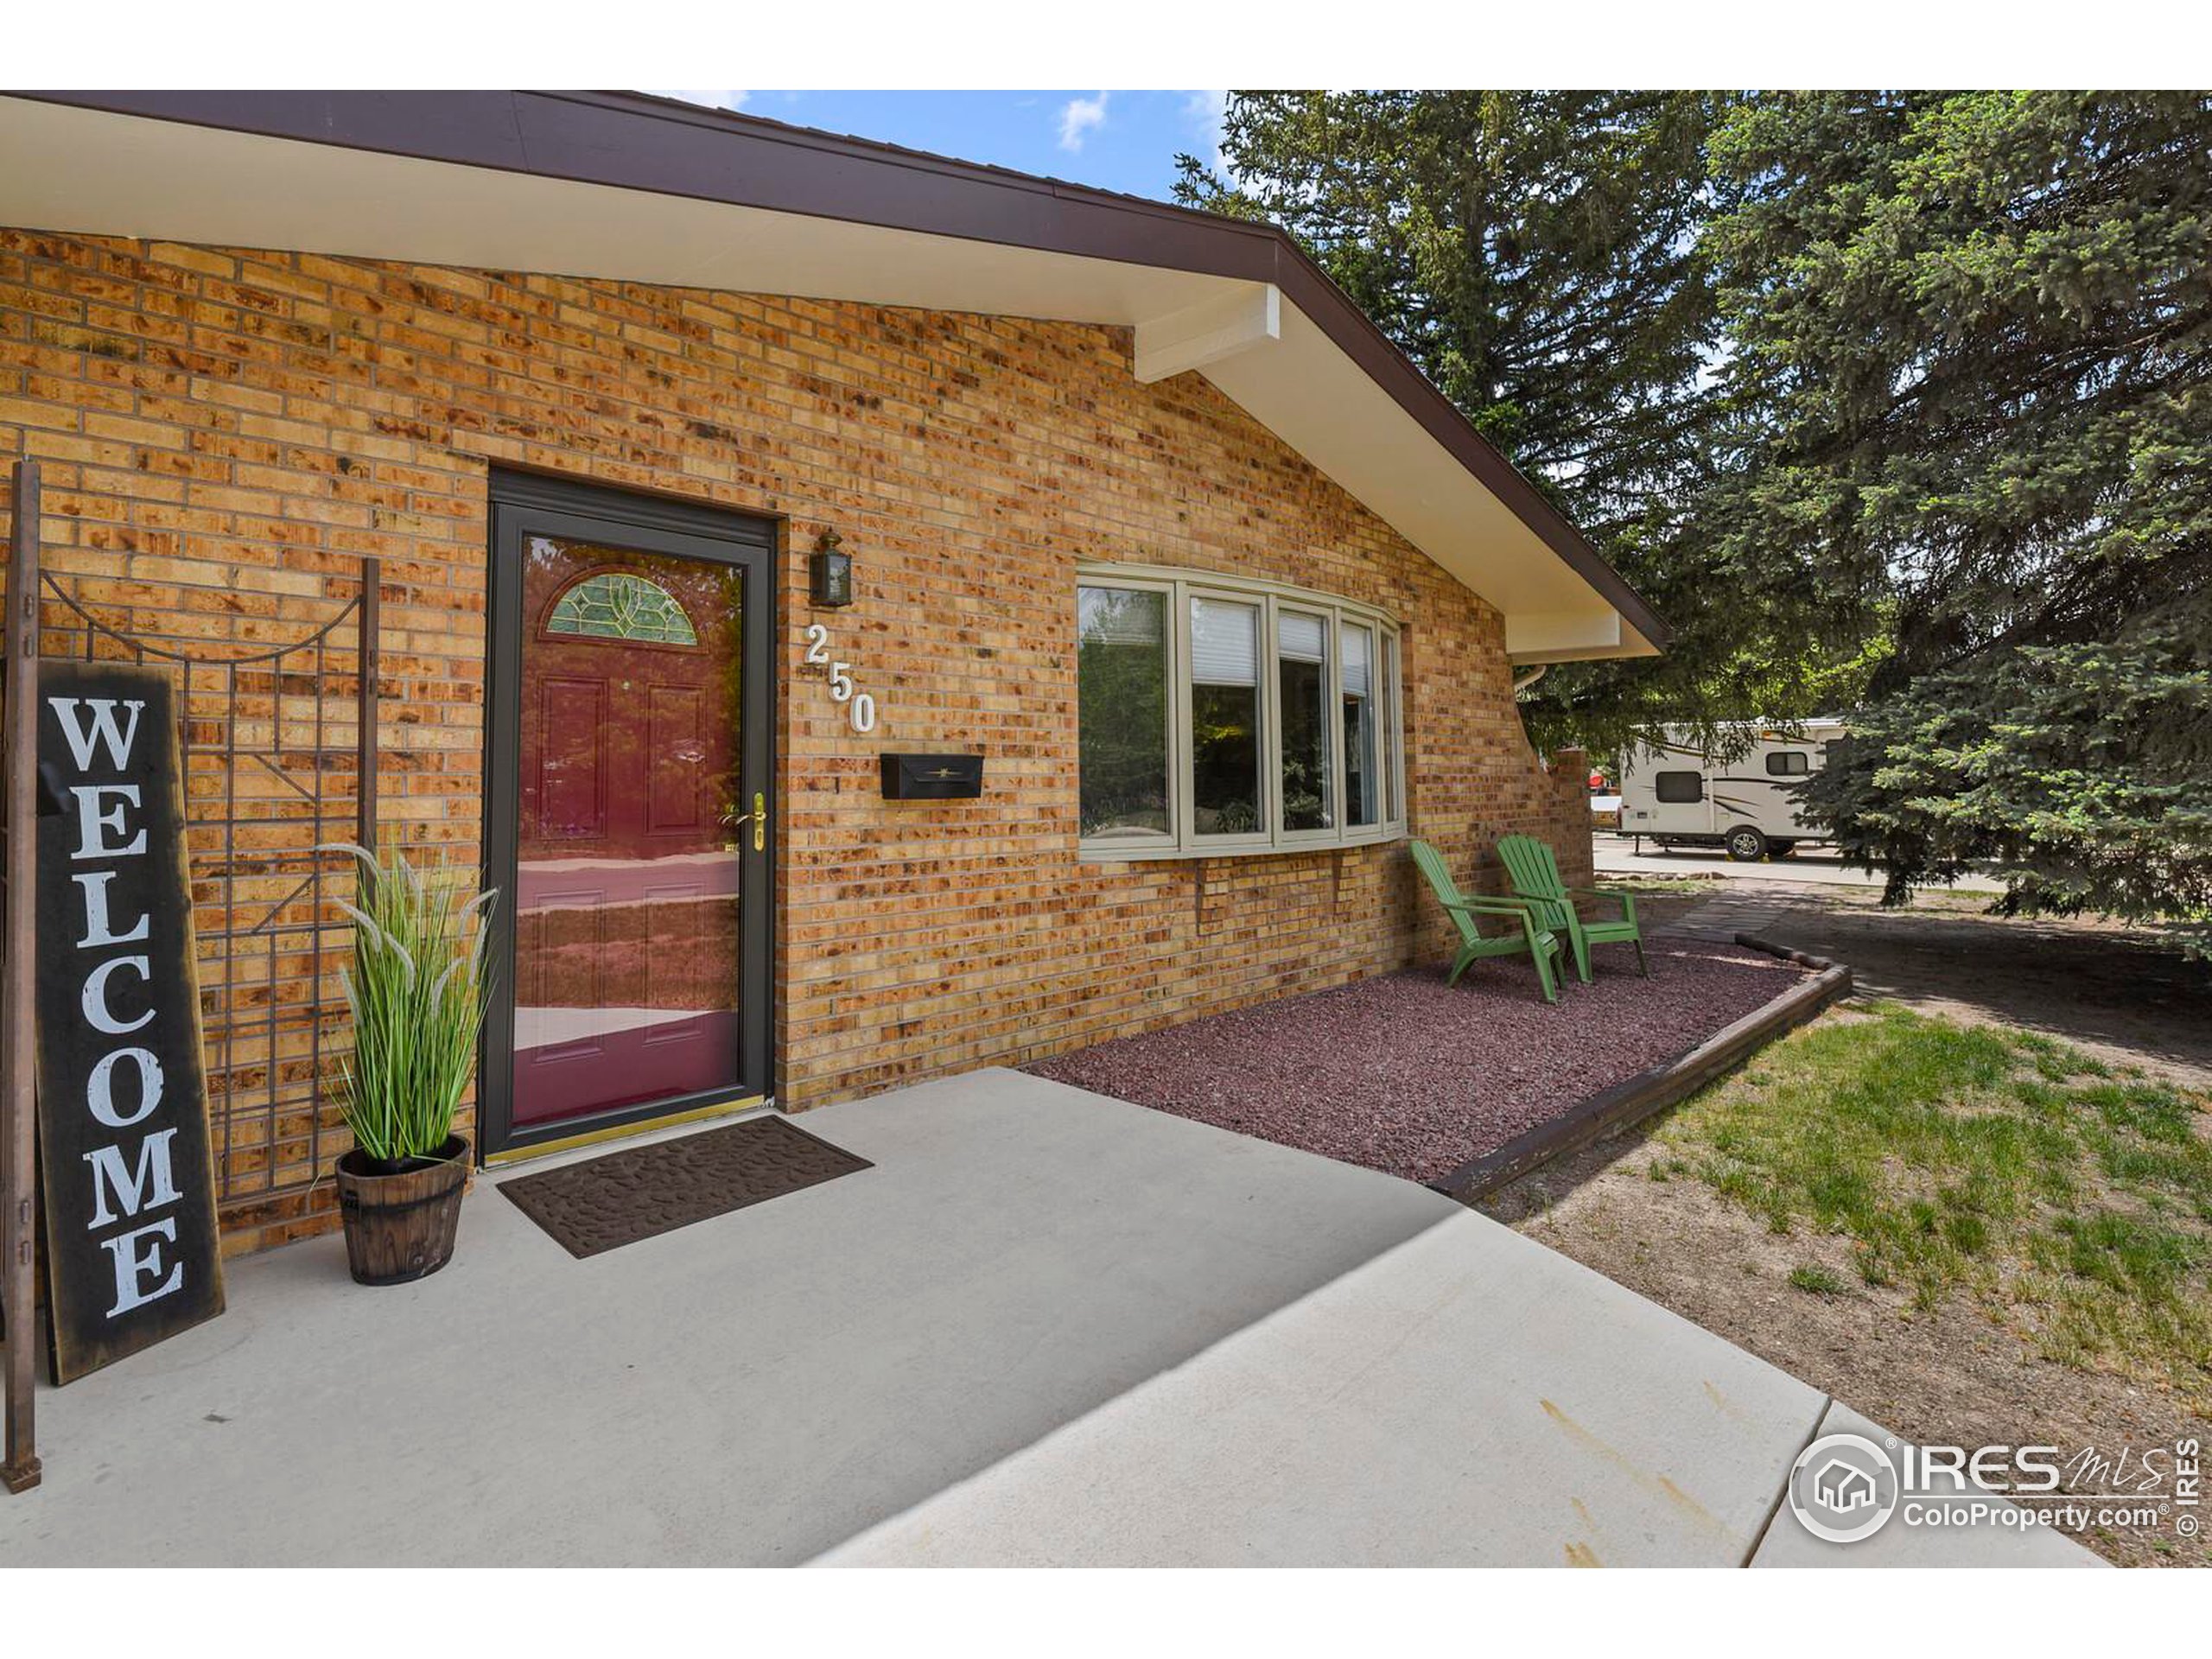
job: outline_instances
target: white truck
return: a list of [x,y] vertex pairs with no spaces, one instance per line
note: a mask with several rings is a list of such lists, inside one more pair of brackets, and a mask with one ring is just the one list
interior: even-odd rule
[[1656,841],[1661,846],[1718,846],[1738,861],[1785,856],[1799,845],[1828,839],[1798,815],[1798,792],[1807,776],[1823,768],[1829,745],[1847,734],[1843,720],[1822,716],[1785,727],[1747,723],[1737,729],[1751,737],[1751,747],[1724,763],[1688,741],[1685,734],[1667,728],[1656,747],[1637,746],[1624,754],[1618,783],[1621,833]]

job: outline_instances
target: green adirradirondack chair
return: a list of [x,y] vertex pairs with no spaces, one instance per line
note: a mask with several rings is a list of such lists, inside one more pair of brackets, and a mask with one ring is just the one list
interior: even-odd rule
[[[1462,895],[1440,854],[1429,843],[1415,839],[1409,843],[1414,861],[1457,929],[1461,943],[1446,982],[1453,985],[1472,962],[1485,957],[1527,954],[1534,962],[1545,1001],[1557,1001],[1554,969],[1560,956],[1560,940],[1536,919],[1532,906],[1523,902]],[[1512,918],[1513,926],[1497,937],[1483,937],[1475,920],[1478,914]]]
[[[1590,947],[1594,944],[1621,942],[1634,944],[1640,972],[1649,976],[1632,893],[1623,889],[1575,889],[1564,885],[1551,846],[1535,837],[1516,835],[1502,837],[1497,849],[1506,868],[1516,896],[1535,905],[1539,922],[1556,932],[1564,933],[1570,942],[1578,977],[1585,984],[1591,981]],[[1577,913],[1573,899],[1578,894],[1617,901],[1624,912],[1618,920],[1583,920]]]

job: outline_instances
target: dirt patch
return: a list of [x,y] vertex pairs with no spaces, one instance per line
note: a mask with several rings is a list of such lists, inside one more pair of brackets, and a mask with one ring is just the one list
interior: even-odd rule
[[[1481,1208],[1532,1237],[1755,1353],[1912,1440],[1949,1444],[2037,1443],[2105,1452],[2171,1445],[2185,1433],[2212,1442],[2212,1430],[2174,1390],[2133,1376],[2060,1363],[2038,1353],[2029,1338],[1965,1294],[1916,1309],[1909,1289],[1863,1284],[1849,1239],[1800,1230],[1783,1235],[1680,1169],[1673,1149],[1658,1141],[1673,1115],[1648,1128],[1563,1159],[1494,1195]],[[2126,1564],[2212,1565],[2212,1547],[2158,1529],[2094,1533],[2082,1540],[2108,1559]],[[1825,1016],[1831,1022],[1859,1017],[1841,1010]]]
[[1344,988],[1206,1018],[1048,1059],[1025,1069],[1058,1081],[1417,1181],[1431,1181],[1616,1082],[1675,1058],[1798,982],[1802,970],[1765,957],[1675,938],[1647,938],[1650,979],[1611,959],[1629,956],[1623,946],[1598,947],[1592,986],[1567,985],[1555,1007],[1540,1001],[1527,963],[1481,963],[1454,988],[1432,970],[1389,975]]

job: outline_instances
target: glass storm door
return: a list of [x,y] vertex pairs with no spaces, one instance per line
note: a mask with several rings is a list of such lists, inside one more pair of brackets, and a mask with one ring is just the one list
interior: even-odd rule
[[495,487],[493,697],[487,838],[508,947],[487,1030],[483,1084],[486,1152],[495,1153],[766,1095],[768,1084],[769,710],[768,526],[749,521],[530,480],[501,478]]

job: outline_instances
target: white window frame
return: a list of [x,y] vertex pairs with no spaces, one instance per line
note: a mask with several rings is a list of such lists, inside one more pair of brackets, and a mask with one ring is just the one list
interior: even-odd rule
[[[1174,803],[1179,846],[1172,855],[1210,856],[1272,851],[1281,826],[1280,779],[1274,771],[1269,734],[1276,729],[1279,689],[1271,677],[1273,612],[1263,597],[1234,584],[1204,577],[1174,583],[1173,606],[1179,626],[1169,669],[1175,690],[1176,715],[1171,730],[1170,786]],[[1195,754],[1191,740],[1193,710],[1192,652],[1191,639],[1192,601],[1203,600],[1255,608],[1255,688],[1260,739],[1258,791],[1264,830],[1241,834],[1198,834],[1195,823]],[[1083,585],[1096,587],[1111,584],[1087,579]]]
[[1402,655],[1400,638],[1395,628],[1385,634],[1380,643],[1382,656],[1387,663],[1387,696],[1381,708],[1384,737],[1389,746],[1388,781],[1385,805],[1387,820],[1403,828],[1407,818],[1408,799],[1402,711]]
[[[1079,840],[1079,855],[1087,861],[1114,862],[1262,855],[1399,841],[1406,836],[1402,630],[1395,618],[1376,607],[1289,585],[1195,569],[1106,563],[1078,563],[1077,588],[1116,588],[1165,593],[1173,623],[1166,631],[1169,690],[1168,774],[1173,837],[1107,837]],[[1192,601],[1195,599],[1257,607],[1260,611],[1259,715],[1261,722],[1261,798],[1268,829],[1252,836],[1196,834],[1192,733]],[[1279,615],[1283,610],[1320,614],[1325,620],[1328,656],[1325,687],[1333,828],[1287,832],[1283,827]],[[1342,724],[1343,631],[1347,621],[1374,630],[1376,650],[1370,674],[1379,757],[1387,774],[1377,824],[1349,828]]]
[[[1116,859],[1179,856],[1179,848],[1187,839],[1188,788],[1179,783],[1176,768],[1179,748],[1186,748],[1190,719],[1189,684],[1178,665],[1188,661],[1188,617],[1179,620],[1177,595],[1173,583],[1147,580],[1128,580],[1112,584],[1080,581],[1077,588],[1109,586],[1160,594],[1163,607],[1162,634],[1166,680],[1165,708],[1169,829],[1161,832],[1125,831],[1120,835],[1084,840],[1083,847],[1098,849],[1101,858],[1111,848]],[[1077,608],[1078,646],[1080,651],[1081,612],[1079,597]],[[1080,716],[1078,711],[1077,743],[1080,755]]]
[[[1300,600],[1277,599],[1270,603],[1268,614],[1269,654],[1262,671],[1270,673],[1279,687],[1281,683],[1280,621],[1283,614],[1303,615],[1323,622],[1324,655],[1321,669],[1322,712],[1329,790],[1325,802],[1333,823],[1319,829],[1278,830],[1278,845],[1294,849],[1341,844],[1346,838],[1342,742],[1340,619],[1330,606]],[[1268,735],[1268,765],[1280,796],[1282,766],[1281,725],[1280,721]]]
[[1364,617],[1354,613],[1339,615],[1335,631],[1340,649],[1349,631],[1357,628],[1369,633],[1368,720],[1373,729],[1373,764],[1376,775],[1370,780],[1376,797],[1376,824],[1351,825],[1350,769],[1351,756],[1345,745],[1342,716],[1345,664],[1341,659],[1335,666],[1337,744],[1339,751],[1338,772],[1345,794],[1338,809],[1349,830],[1363,831],[1390,822],[1396,816],[1394,782],[1395,769],[1394,721],[1388,712],[1390,696],[1390,642]]

